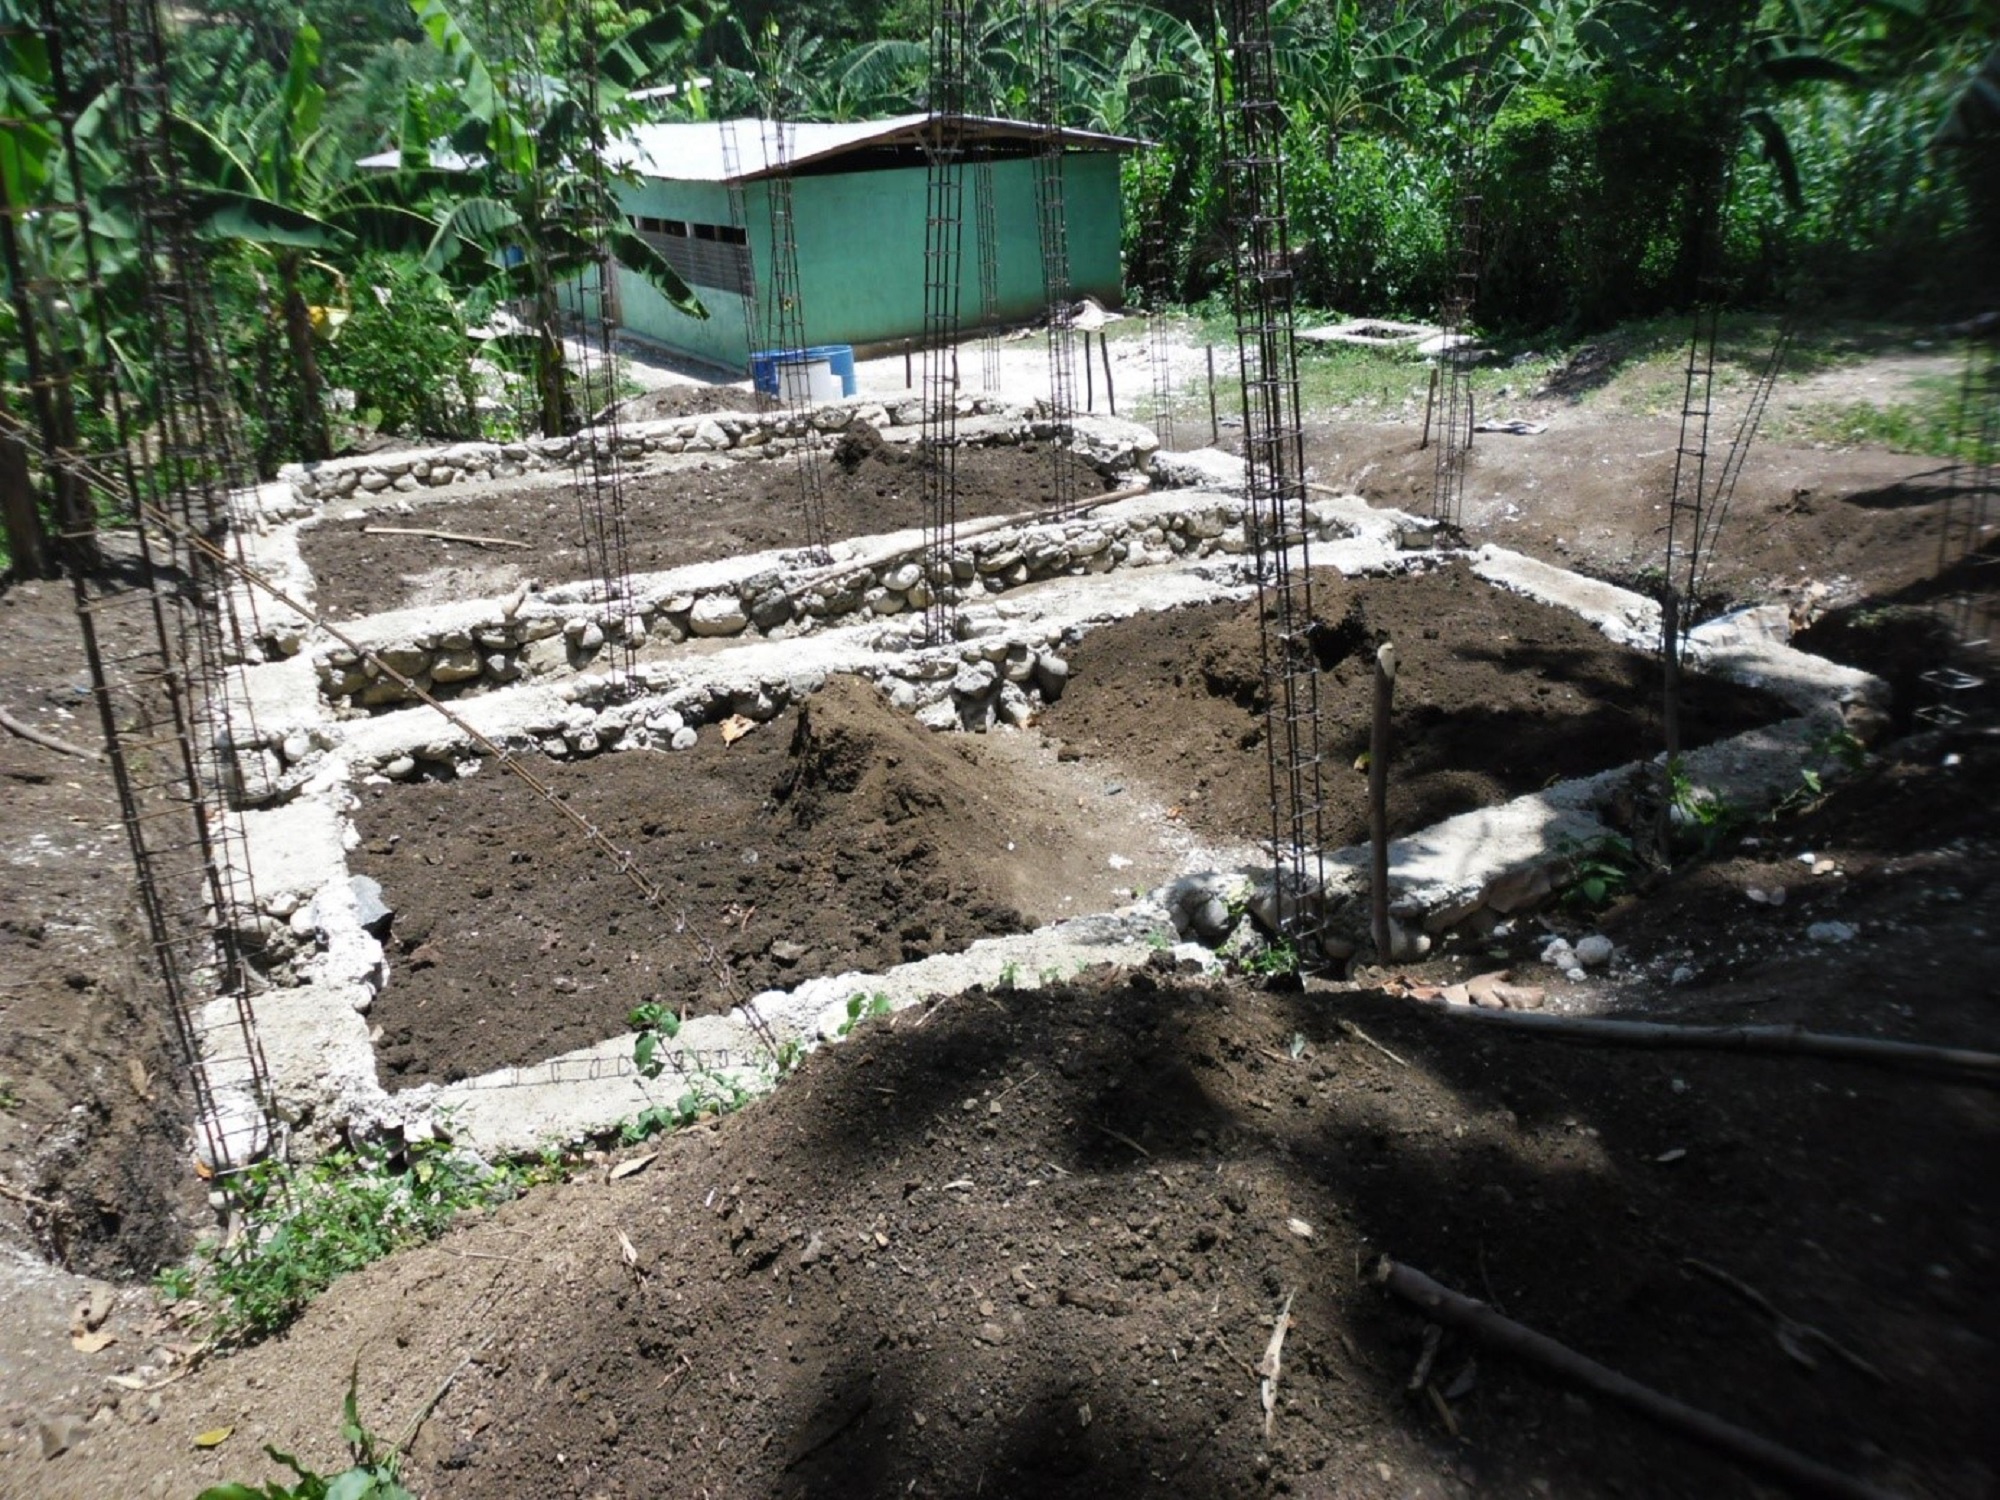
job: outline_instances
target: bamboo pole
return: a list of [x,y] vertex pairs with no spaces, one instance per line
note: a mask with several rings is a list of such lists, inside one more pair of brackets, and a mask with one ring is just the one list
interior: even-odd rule
[[2000,1088],[2000,1054],[1919,1043],[1818,1032],[1787,1025],[1704,1026],[1558,1015],[1529,1011],[1491,1010],[1450,1002],[1423,1002],[1439,1013],[1462,1020],[1579,1043],[1663,1050],[1699,1050],[1798,1055],[1890,1066],[1951,1075],[1959,1081]]
[[1896,1500],[1892,1493],[1686,1404],[1607,1367],[1537,1331],[1498,1314],[1483,1303],[1446,1288],[1423,1273],[1384,1257],[1377,1265],[1375,1279],[1393,1293],[1420,1308],[1431,1320],[1458,1328],[1491,1347],[1538,1365],[1561,1379],[1616,1402],[1685,1437],[1719,1451],[1746,1468],[1781,1483],[1798,1494],[1835,1497],[1839,1500]]
[[1215,384],[1215,366],[1214,347],[1212,343],[1205,345],[1208,402],[1211,421],[1211,445],[1219,443],[1219,417]]

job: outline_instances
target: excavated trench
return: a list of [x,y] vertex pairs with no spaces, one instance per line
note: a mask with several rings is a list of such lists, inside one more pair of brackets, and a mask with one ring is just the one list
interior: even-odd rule
[[[1056,525],[998,517],[961,532],[962,641],[928,648],[910,618],[927,584],[904,536],[837,543],[834,570],[787,553],[721,558],[663,577],[645,659],[626,681],[586,649],[464,701],[477,740],[422,706],[368,701],[328,677],[366,668],[304,632],[261,687],[272,796],[245,820],[278,866],[269,918],[295,942],[290,978],[261,1008],[281,1084],[321,1121],[419,1120],[441,1106],[492,1148],[610,1126],[635,1107],[625,1032],[634,1005],[662,1001],[691,1018],[688,1043],[834,1035],[841,1000],[879,984],[896,1004],[928,987],[1023,981],[1099,961],[1132,962],[1184,935],[1188,883],[1269,868],[1257,846],[1270,829],[1258,625],[1238,497],[1169,486]],[[1645,600],[1494,550],[1462,556],[1400,550],[1412,522],[1353,501],[1312,507],[1323,844],[1330,854],[1365,837],[1366,735],[1373,647],[1393,639],[1402,659],[1391,770],[1395,908],[1402,927],[1446,941],[1546,899],[1568,848],[1632,816],[1619,769],[1657,751],[1659,688]],[[1747,777],[1758,795],[1795,776],[1805,710],[1827,719],[1868,685],[1733,625],[1696,645],[1682,723],[1697,774]],[[498,606],[464,597],[360,620],[353,633],[423,653],[428,674]],[[562,501],[561,481],[522,479],[425,495],[436,530],[534,524],[517,491],[534,484]],[[1052,459],[1003,413],[989,413],[989,501],[1034,494]],[[788,467],[734,457],[701,473],[718,517],[770,508]],[[1144,430],[1104,428],[1098,481],[1130,491],[1144,469],[1186,481],[1180,460],[1154,462]],[[588,618],[588,586],[557,586],[497,617]],[[1356,862],[1331,862],[1328,904],[1354,905]],[[905,462],[850,432],[858,469]],[[500,744],[562,805],[489,760]],[[702,611],[735,611],[725,630],[679,629]],[[755,601],[777,592],[790,608],[759,619]],[[304,527],[303,564],[313,559],[323,524]],[[504,503],[516,518],[453,509]],[[381,913],[349,878],[379,885]],[[604,846],[630,854],[631,880]]]

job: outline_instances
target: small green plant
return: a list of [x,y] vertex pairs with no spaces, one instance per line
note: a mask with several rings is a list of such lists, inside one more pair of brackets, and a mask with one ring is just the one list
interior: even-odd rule
[[1051,965],[1039,970],[1037,976],[1040,987],[1048,988],[1060,983],[1064,977],[1062,970],[1059,965]]
[[1001,967],[996,986],[1003,990],[1015,990],[1018,986],[1020,967],[1017,961],[1010,960]]
[[1258,977],[1269,978],[1296,975],[1300,969],[1300,959],[1296,947],[1288,941],[1280,940],[1246,956],[1241,961],[1241,967],[1245,973]]
[[1577,910],[1597,910],[1618,900],[1627,892],[1640,866],[1638,854],[1630,840],[1618,835],[1604,835],[1584,841],[1569,840],[1562,848],[1571,876],[1560,891],[1560,905]]
[[[654,1081],[664,1074],[672,1056],[676,1074],[686,1087],[673,1101],[649,1106],[627,1121],[620,1130],[621,1140],[628,1145],[693,1124],[707,1116],[732,1112],[751,1102],[756,1093],[735,1075],[697,1062],[692,1067],[681,1056],[663,1051],[663,1045],[678,1037],[682,1021],[670,1008],[649,1002],[632,1009],[628,1020],[635,1030],[634,1067],[645,1080]],[[786,1048],[781,1047],[771,1060],[775,1072],[788,1071]],[[796,1066],[798,1044],[794,1042],[789,1066]]]
[[354,1462],[349,1469],[334,1475],[323,1475],[302,1465],[296,1458],[268,1444],[263,1449],[272,1461],[290,1469],[298,1481],[290,1486],[271,1481],[260,1487],[234,1482],[208,1487],[196,1500],[416,1500],[399,1481],[401,1447],[383,1444],[361,1423],[357,1409],[358,1361],[352,1372],[343,1408],[342,1433]]
[[0,1110],[12,1111],[21,1107],[23,1100],[10,1079],[0,1078]]
[[459,1212],[493,1206],[518,1194],[522,1175],[509,1168],[495,1169],[437,1139],[410,1143],[398,1157],[380,1145],[328,1153],[306,1167],[266,1160],[237,1175],[230,1184],[238,1209],[238,1230],[228,1242],[199,1249],[190,1264],[163,1273],[155,1282],[162,1296],[224,1343],[249,1343],[281,1330],[339,1275],[365,1266],[402,1247],[438,1237]]
[[1707,789],[1695,786],[1677,758],[1668,769],[1672,822],[1704,857],[1713,855],[1720,846],[1750,820],[1744,810],[1726,798]]
[[837,1029],[836,1035],[843,1038],[849,1035],[864,1020],[888,1013],[893,1008],[887,995],[881,992],[866,996],[858,993],[850,997],[846,1005],[846,1018]]
[[1157,953],[1169,951],[1173,945],[1173,939],[1170,933],[1165,930],[1155,928],[1147,934],[1146,941],[1149,950]]

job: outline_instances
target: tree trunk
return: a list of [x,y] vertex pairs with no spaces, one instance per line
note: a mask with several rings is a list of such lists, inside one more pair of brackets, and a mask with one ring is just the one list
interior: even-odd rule
[[297,259],[287,254],[280,262],[283,291],[283,318],[287,344],[299,386],[302,415],[302,457],[321,461],[331,456],[331,443],[326,416],[323,386],[310,312],[299,284]]
[[[50,487],[53,499],[53,515],[59,553],[66,565],[80,572],[94,572],[101,566],[102,556],[97,537],[95,507],[89,483],[81,475],[65,465],[52,466]],[[56,453],[80,457],[82,448],[72,376],[61,349],[52,346],[47,354],[52,387],[48,391],[50,436]]]
[[560,338],[560,315],[555,290],[545,266],[538,265],[535,276],[536,376],[542,435],[548,437],[562,436],[569,431],[571,413],[568,397],[564,354]]
[[32,480],[25,443],[10,434],[0,433],[0,529],[4,534],[16,577],[47,577],[53,574],[39,503]]

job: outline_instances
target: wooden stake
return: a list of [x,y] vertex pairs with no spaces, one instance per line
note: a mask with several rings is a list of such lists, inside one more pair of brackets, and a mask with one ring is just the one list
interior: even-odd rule
[[1098,346],[1104,372],[1108,407],[1111,415],[1116,416],[1116,404],[1111,361],[1108,345],[1108,338],[1100,331],[1098,339]]
[[1815,1032],[1783,1025],[1702,1026],[1557,1015],[1530,1011],[1492,1010],[1451,1002],[1427,1002],[1430,1009],[1450,1017],[1571,1042],[1669,1050],[1674,1049],[1805,1055],[1842,1061],[1869,1063],[1950,1075],[1962,1082],[2000,1088],[2000,1054],[1916,1043]]
[[1565,1380],[1620,1404],[1673,1431],[1722,1452],[1746,1468],[1780,1482],[1800,1494],[1837,1497],[1841,1500],[1895,1500],[1891,1493],[1650,1388],[1492,1310],[1483,1303],[1446,1288],[1419,1271],[1383,1258],[1376,1268],[1376,1280],[1434,1320],[1458,1328],[1490,1346],[1534,1364]]
[[1434,407],[1439,381],[1439,368],[1433,365],[1429,378],[1422,436],[1420,443],[1420,451],[1428,448]]
[[1386,642],[1377,650],[1369,765],[1369,793],[1371,844],[1371,927],[1379,963],[1392,962],[1388,888],[1389,871],[1387,814],[1386,807],[1392,709],[1397,663],[1393,644]]
[[1215,387],[1215,366],[1214,345],[1206,344],[1205,349],[1208,401],[1211,419],[1211,444],[1219,443],[1219,417]]
[[1086,412],[1094,410],[1094,389],[1091,356],[1091,337],[1089,329],[1082,330],[1084,353],[1084,371],[1086,378]]
[[529,550],[532,544],[516,540],[449,532],[439,530],[378,525],[363,526],[363,535],[395,535],[419,537],[486,547],[500,547]]
[[1680,745],[1679,705],[1679,596],[1669,584],[1662,599],[1662,657],[1663,679],[1662,719],[1665,756],[1662,768],[1657,833],[1658,854],[1663,863],[1670,863],[1674,779],[1679,767]]

